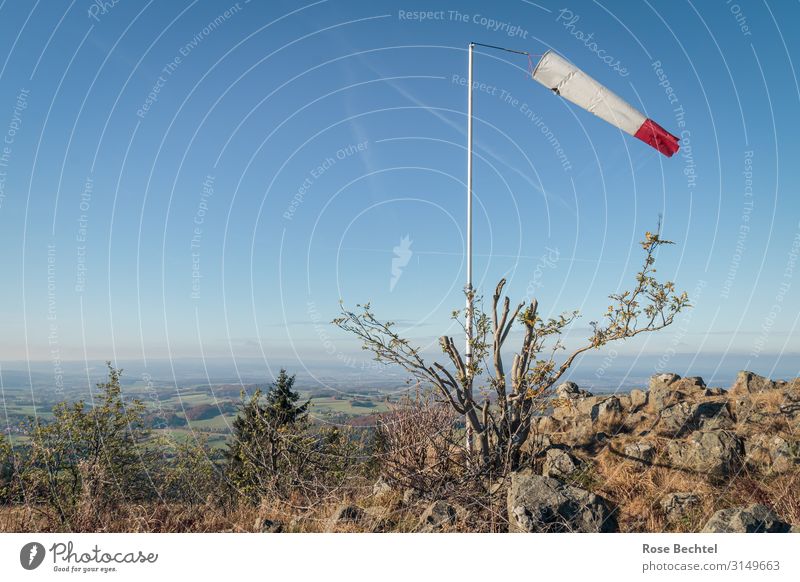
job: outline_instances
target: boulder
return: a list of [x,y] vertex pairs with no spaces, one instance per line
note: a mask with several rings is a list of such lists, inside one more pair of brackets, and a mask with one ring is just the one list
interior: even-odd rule
[[562,423],[562,430],[557,439],[559,444],[571,447],[576,447],[588,445],[594,441],[597,433],[595,429],[594,425],[589,417],[580,416],[572,420]]
[[673,523],[679,521],[686,516],[699,507],[701,499],[696,494],[688,492],[676,492],[668,494],[661,498],[660,504],[668,522]]
[[427,533],[438,532],[451,527],[455,524],[457,517],[457,511],[453,506],[444,501],[438,500],[428,506],[420,518],[417,531],[423,533]]
[[586,490],[566,484],[556,479],[534,474],[530,469],[512,473],[507,500],[509,527],[510,532],[613,532],[618,529],[615,516],[604,499]]
[[543,465],[543,474],[550,477],[567,477],[582,467],[582,462],[564,450],[556,448],[551,448],[546,451],[545,459]]
[[630,411],[633,412],[637,411],[647,405],[648,398],[648,393],[644,391],[637,389],[633,389],[630,393]]
[[552,416],[546,415],[544,416],[538,416],[533,418],[531,432],[533,434],[551,434],[561,429],[558,421]]
[[715,400],[717,401],[707,401],[696,403],[693,411],[692,420],[694,430],[729,430],[734,427],[735,421],[729,405],[726,401]]
[[703,533],[786,533],[790,531],[791,525],[783,521],[768,507],[756,504],[745,507],[730,508],[718,511],[711,517],[702,530]]
[[581,398],[593,396],[592,393],[582,389],[575,383],[570,381],[568,381],[561,384],[556,388],[555,392],[556,398],[562,398],[571,400]]
[[660,436],[677,437],[692,431],[690,427],[692,416],[692,410],[693,406],[687,402],[679,402],[668,406],[661,410],[657,424],[654,428],[654,432]]
[[665,407],[665,402],[669,400],[673,392],[670,386],[680,379],[680,375],[669,373],[665,373],[652,376],[649,381],[648,400],[650,405],[656,410],[660,410]]
[[659,420],[654,429],[657,434],[668,437],[678,437],[697,430],[731,429],[734,423],[728,404],[724,402],[691,402],[683,401],[666,407],[660,412]]
[[769,379],[749,371],[739,371],[730,391],[731,396],[739,396],[753,394],[775,389],[777,384]]
[[362,509],[356,506],[347,504],[343,504],[338,506],[329,520],[327,530],[329,532],[333,532],[339,527],[358,523],[364,520],[366,516],[366,512]]
[[655,447],[652,442],[644,441],[637,441],[626,445],[623,450],[624,455],[629,458],[629,459],[647,464],[652,462],[655,457],[656,451]]
[[687,439],[671,441],[667,449],[670,463],[676,468],[702,473],[717,477],[723,477],[729,475],[740,467],[743,450],[742,441],[736,436],[728,431],[718,430],[693,432]]
[[644,436],[648,434],[654,423],[653,418],[646,410],[642,409],[625,415],[623,419],[624,423],[625,431],[641,436]]
[[615,424],[621,420],[622,407],[619,399],[615,396],[594,396],[581,399],[577,402],[576,407],[579,416],[590,419],[592,423],[609,424]]
[[622,411],[622,406],[618,397],[611,395],[604,396],[587,396],[575,399],[565,399],[553,409],[552,418],[561,423],[573,424],[596,423],[614,424],[620,420]]
[[791,445],[786,439],[779,435],[756,434],[745,440],[745,448],[746,462],[756,466],[768,472],[777,474],[786,472],[793,468],[798,460]]
[[704,395],[706,390],[705,384],[702,378],[698,377],[692,377],[682,378],[675,374],[659,374],[650,378],[648,400],[650,405],[654,410],[659,411],[670,405],[690,398]]
[[546,434],[532,433],[528,438],[521,448],[522,452],[536,456],[540,456],[544,452],[552,446],[552,439]]

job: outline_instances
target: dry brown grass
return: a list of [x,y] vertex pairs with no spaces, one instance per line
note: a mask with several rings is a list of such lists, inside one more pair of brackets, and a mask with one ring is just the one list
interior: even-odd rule
[[[672,468],[667,464],[664,452],[665,439],[652,439],[658,452],[653,462],[646,464],[627,459],[607,448],[593,459],[593,481],[589,488],[606,498],[617,507],[620,531],[639,532],[699,532],[712,514],[719,509],[760,503],[771,507],[781,518],[790,523],[800,523],[800,467],[781,475],[764,475],[746,467],[725,482],[715,482],[703,475]],[[661,506],[661,499],[668,493],[687,492],[695,494],[700,500],[699,505],[678,521],[669,523]]]

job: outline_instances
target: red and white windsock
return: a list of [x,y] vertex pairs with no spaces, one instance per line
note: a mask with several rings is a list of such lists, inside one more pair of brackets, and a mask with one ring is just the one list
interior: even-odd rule
[[607,88],[551,50],[547,50],[533,71],[533,79],[570,101],[653,147],[670,158],[679,148],[678,138],[664,129],[658,124],[645,116]]

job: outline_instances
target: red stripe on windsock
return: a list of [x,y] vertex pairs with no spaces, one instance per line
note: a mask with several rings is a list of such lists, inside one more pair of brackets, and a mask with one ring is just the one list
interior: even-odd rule
[[669,158],[679,150],[679,139],[667,131],[651,119],[646,119],[633,136],[636,137],[659,151]]

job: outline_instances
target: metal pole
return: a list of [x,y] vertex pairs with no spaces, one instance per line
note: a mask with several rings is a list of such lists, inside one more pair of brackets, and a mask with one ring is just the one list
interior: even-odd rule
[[[472,351],[473,331],[473,309],[472,260],[473,256],[472,239],[472,230],[473,158],[472,152],[473,148],[473,54],[475,45],[522,55],[529,55],[528,51],[519,51],[480,43],[470,42],[468,46],[468,100],[467,123],[467,237],[466,246],[467,278],[465,289],[466,295],[466,307],[465,328],[466,336],[465,359],[467,370],[467,378],[465,378],[465,389],[472,391],[472,373],[473,355]],[[473,452],[473,433],[472,428],[467,421],[466,430],[466,447],[468,452]]]
[[[472,348],[471,344],[473,336],[473,299],[472,276],[472,181],[473,113],[473,61],[474,43],[470,43],[468,49],[468,101],[467,124],[467,238],[466,246],[467,278],[465,289],[466,297],[466,306],[465,329],[466,335],[465,360],[467,371],[466,385],[471,387],[472,377]],[[468,453],[472,453],[473,431],[468,421],[466,427],[466,448]]]
[[468,372],[471,376],[466,381],[471,382],[472,348],[471,344],[473,336],[473,296],[472,273],[472,259],[473,255],[472,244],[472,198],[473,190],[472,186],[473,138],[473,55],[475,45],[522,55],[529,55],[528,51],[522,51],[480,43],[470,42],[468,46],[468,101],[467,124],[467,240],[466,245],[467,277],[465,289],[466,295],[466,316],[465,327],[466,335],[465,360]]
[[473,311],[472,288],[472,187],[473,109],[473,53],[475,44],[471,42],[468,48],[468,100],[467,123],[467,236],[466,247],[467,277],[465,289],[466,295],[466,338],[465,357],[468,374],[472,363],[472,346],[471,346],[473,331],[472,319]]

